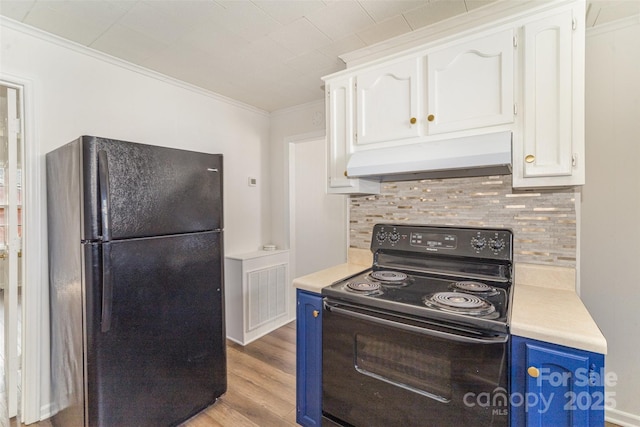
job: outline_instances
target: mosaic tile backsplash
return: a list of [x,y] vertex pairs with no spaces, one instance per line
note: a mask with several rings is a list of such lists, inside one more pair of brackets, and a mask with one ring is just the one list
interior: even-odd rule
[[514,190],[511,185],[511,175],[489,177],[440,179],[383,183],[380,195],[350,196],[350,246],[354,248],[370,249],[372,226],[377,223],[399,223],[433,225],[457,225],[477,227],[485,226],[510,228],[514,234],[514,262],[520,262],[571,267],[576,267],[576,225],[575,194],[573,189]]

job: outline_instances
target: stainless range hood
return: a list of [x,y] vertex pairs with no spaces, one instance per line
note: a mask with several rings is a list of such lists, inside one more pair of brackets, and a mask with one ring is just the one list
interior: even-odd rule
[[511,174],[511,158],[512,136],[511,132],[500,132],[468,137],[435,141],[377,149],[362,150],[352,154],[347,165],[347,176],[352,177],[363,177],[388,181],[395,181],[437,178],[466,177]]

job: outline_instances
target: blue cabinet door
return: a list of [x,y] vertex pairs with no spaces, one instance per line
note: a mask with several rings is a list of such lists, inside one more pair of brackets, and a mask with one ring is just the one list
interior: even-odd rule
[[297,341],[296,392],[297,400],[296,405],[297,413],[296,420],[298,424],[307,427],[313,426],[317,427],[321,426],[322,394],[322,297],[317,294],[297,290]]
[[543,427],[547,426],[562,427],[577,426],[592,427],[604,425],[604,408],[605,400],[603,378],[604,355],[524,338],[512,336],[511,375],[511,426]]

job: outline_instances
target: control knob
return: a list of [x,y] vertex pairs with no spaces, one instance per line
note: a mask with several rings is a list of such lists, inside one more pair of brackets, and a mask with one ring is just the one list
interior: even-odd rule
[[379,231],[376,235],[376,240],[381,243],[385,241],[387,237],[387,233],[383,231]]
[[483,237],[473,237],[471,240],[471,246],[477,251],[479,251],[483,249],[486,245],[486,239]]
[[392,243],[396,243],[398,242],[400,238],[400,234],[396,231],[394,231],[390,233],[388,237],[390,242]]
[[502,239],[496,238],[489,240],[489,245],[492,250],[496,253],[500,252],[505,246],[505,241]]

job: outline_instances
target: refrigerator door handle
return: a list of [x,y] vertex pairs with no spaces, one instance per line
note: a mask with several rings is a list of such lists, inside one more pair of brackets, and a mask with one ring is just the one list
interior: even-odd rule
[[107,152],[101,149],[98,153],[98,180],[100,200],[100,205],[102,228],[102,241],[106,242],[111,240],[110,213],[110,205],[109,170]]
[[111,247],[110,243],[111,238],[110,217],[110,196],[108,159],[106,151],[100,150],[98,153],[98,180],[100,200],[100,208],[102,227],[102,299],[101,322],[101,332],[109,332],[111,326],[113,295],[113,286],[111,274],[111,264],[110,257]]
[[102,297],[101,320],[101,331],[104,333],[109,331],[111,327],[113,298],[113,284],[111,272],[111,244],[107,242],[101,245],[102,247]]

